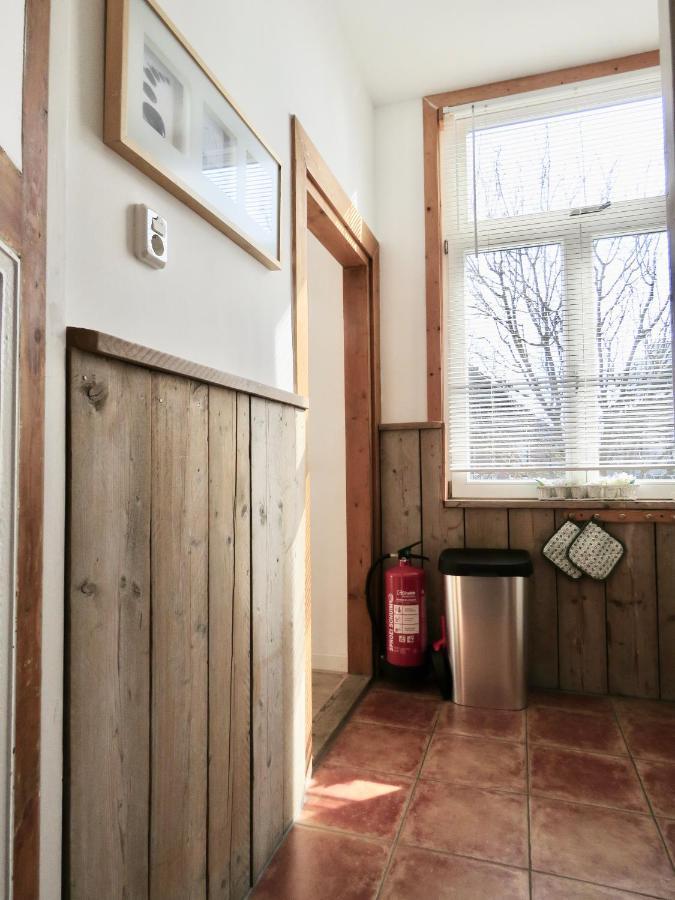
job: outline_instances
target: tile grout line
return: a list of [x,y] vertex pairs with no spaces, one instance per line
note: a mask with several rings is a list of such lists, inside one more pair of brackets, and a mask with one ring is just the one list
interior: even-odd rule
[[429,733],[429,737],[420,762],[418,770],[413,782],[408,799],[404,807],[400,823],[393,841],[387,861],[385,865],[377,892],[375,896],[375,900],[379,900],[387,878],[392,865],[394,856],[399,844],[399,840],[406,822],[407,815],[420,780],[423,767],[436,731],[442,706],[439,704],[431,731]]
[[652,803],[643,781],[641,774],[636,764],[636,760],[625,736],[621,722],[617,712],[615,701],[612,699],[612,703],[618,727],[628,750],[630,759],[642,790],[658,835],[671,867],[675,870],[675,861],[671,856],[670,852],[657,817],[654,811]]

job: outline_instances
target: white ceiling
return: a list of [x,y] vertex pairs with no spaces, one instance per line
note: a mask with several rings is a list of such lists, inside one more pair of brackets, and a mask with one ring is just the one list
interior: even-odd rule
[[480,84],[620,56],[658,47],[657,0],[462,0],[333,0],[344,31],[376,106],[435,92]]

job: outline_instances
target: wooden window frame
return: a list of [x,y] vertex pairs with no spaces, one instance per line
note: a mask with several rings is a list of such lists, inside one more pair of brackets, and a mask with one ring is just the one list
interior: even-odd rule
[[[442,125],[442,112],[444,108],[540,90],[638,70],[659,65],[659,50],[653,50],[637,54],[451,91],[440,92],[423,97],[423,150],[424,172],[426,340],[427,418],[429,422],[438,421],[446,422],[445,387],[445,300],[444,295],[445,267],[442,244],[442,204],[440,174],[440,137]],[[444,428],[444,459],[447,470],[447,434]],[[505,498],[492,501],[500,505],[509,506],[509,500]],[[448,484],[446,476],[443,500],[448,500]]]

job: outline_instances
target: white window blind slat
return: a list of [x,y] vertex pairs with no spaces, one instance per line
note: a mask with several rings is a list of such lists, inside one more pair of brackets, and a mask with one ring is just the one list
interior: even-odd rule
[[579,474],[581,479],[626,470],[670,496],[675,475],[670,305],[661,96],[658,69],[444,111],[443,136],[443,227],[448,246],[447,264],[449,461],[455,496],[485,496],[511,490],[528,495],[537,476]]

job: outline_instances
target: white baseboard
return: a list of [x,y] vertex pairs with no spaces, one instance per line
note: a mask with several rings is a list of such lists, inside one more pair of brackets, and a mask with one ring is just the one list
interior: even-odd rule
[[346,655],[334,655],[312,654],[312,668],[332,672],[346,673],[348,669],[348,660]]

